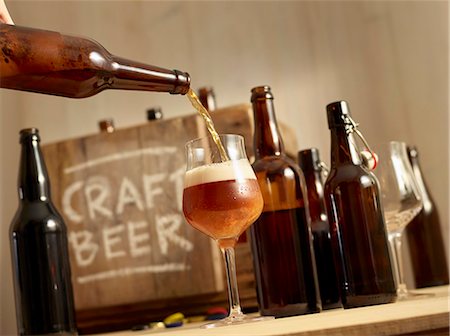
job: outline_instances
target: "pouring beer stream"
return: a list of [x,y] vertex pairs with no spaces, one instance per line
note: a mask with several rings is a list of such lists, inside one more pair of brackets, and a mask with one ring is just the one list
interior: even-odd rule
[[190,88],[188,92],[187,91],[187,96],[192,105],[202,117],[206,125],[209,132],[218,148],[221,159],[222,162],[229,161],[229,158],[225,150],[218,134],[215,129],[213,121],[208,111],[201,103],[198,97],[194,91]]

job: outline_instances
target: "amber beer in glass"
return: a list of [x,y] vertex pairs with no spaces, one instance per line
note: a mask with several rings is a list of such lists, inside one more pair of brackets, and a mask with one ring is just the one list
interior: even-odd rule
[[190,225],[217,241],[223,254],[226,269],[230,310],[228,317],[215,323],[208,324],[204,327],[212,327],[263,320],[267,317],[249,317],[243,314],[240,306],[236,274],[234,247],[241,233],[245,231],[260,215],[263,205],[263,200],[255,174],[247,158],[245,151],[244,140],[241,135],[219,135],[221,147],[209,137],[189,141],[186,146],[187,166],[183,196],[183,211],[186,219]]
[[[221,248],[232,247],[236,244],[236,238],[260,215],[262,204],[261,195],[257,181],[247,159],[242,159],[234,163],[228,162],[214,164],[191,170],[186,173],[183,206],[185,217],[192,226],[216,240]],[[238,180],[234,172],[236,168],[242,173]]]

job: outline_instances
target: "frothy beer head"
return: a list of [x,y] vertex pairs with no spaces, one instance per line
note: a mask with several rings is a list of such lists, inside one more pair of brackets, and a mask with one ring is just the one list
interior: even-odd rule
[[186,188],[197,185],[213,182],[226,181],[231,180],[242,181],[250,179],[256,179],[256,176],[247,159],[242,159],[240,160],[234,160],[197,167],[186,172],[185,177],[185,183],[184,187]]

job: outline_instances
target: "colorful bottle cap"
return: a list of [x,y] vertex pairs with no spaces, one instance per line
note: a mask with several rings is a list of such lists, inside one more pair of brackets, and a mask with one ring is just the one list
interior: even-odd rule
[[228,316],[228,310],[222,307],[212,307],[208,309],[207,312],[206,320],[219,320],[224,318]]
[[361,150],[361,155],[363,162],[363,163],[369,170],[373,170],[376,168],[379,161],[378,159],[378,155],[374,152],[372,152],[368,150],[363,150],[362,152]]
[[184,316],[182,313],[178,312],[177,312],[166,317],[163,321],[166,328],[169,328],[178,327],[182,325],[183,325]]

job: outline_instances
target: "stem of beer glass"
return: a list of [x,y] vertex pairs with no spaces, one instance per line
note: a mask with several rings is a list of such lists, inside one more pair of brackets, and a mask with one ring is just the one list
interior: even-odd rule
[[237,281],[235,261],[235,253],[234,248],[230,247],[226,248],[222,248],[221,250],[223,254],[226,268],[227,281],[228,289],[228,294],[230,307],[229,318],[233,319],[243,315],[240,304],[239,297]]
[[399,298],[404,297],[408,295],[404,278],[404,274],[402,254],[402,235],[399,231],[394,233],[390,234],[389,241],[392,247],[393,253],[395,260],[395,266],[396,270],[395,274],[397,282],[397,294]]

